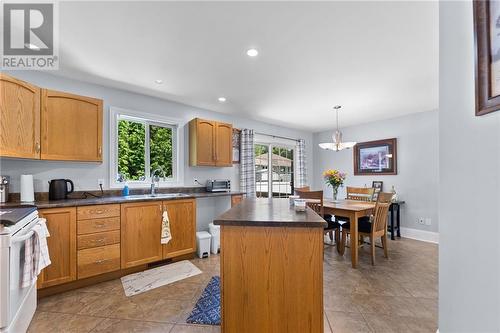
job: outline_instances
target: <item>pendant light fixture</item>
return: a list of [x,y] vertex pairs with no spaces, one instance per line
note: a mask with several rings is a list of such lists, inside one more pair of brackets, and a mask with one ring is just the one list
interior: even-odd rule
[[336,130],[332,136],[332,138],[333,142],[321,143],[319,145],[320,148],[327,150],[340,151],[345,149],[349,149],[355,146],[357,142],[343,142],[342,139],[342,133],[339,129],[339,121],[338,119],[339,115],[339,111],[341,108],[340,104],[333,107],[333,108],[336,112]]

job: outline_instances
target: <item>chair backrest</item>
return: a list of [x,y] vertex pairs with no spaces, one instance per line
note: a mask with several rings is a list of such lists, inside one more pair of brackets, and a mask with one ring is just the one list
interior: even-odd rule
[[379,192],[372,223],[372,233],[375,232],[381,231],[387,228],[387,219],[389,208],[392,202],[393,193]]
[[308,186],[304,186],[306,187],[302,187],[296,188],[294,190],[296,195],[300,195],[300,192],[308,192],[310,191],[310,187]]
[[301,191],[297,192],[297,195],[299,195],[301,199],[311,199],[318,200],[318,202],[307,202],[307,205],[322,217],[324,216],[323,197],[323,192],[322,190],[320,191]]
[[347,199],[351,200],[366,201],[373,201],[373,197],[375,192],[375,188],[367,188],[351,187],[347,187]]

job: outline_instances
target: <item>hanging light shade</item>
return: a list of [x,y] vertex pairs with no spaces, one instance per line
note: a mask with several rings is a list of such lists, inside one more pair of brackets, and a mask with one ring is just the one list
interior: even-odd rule
[[319,147],[326,150],[340,151],[345,149],[349,149],[355,146],[357,142],[343,142],[342,139],[342,133],[339,129],[338,113],[341,106],[337,105],[332,108],[336,111],[336,130],[332,136],[332,141],[334,142],[321,143],[320,142]]

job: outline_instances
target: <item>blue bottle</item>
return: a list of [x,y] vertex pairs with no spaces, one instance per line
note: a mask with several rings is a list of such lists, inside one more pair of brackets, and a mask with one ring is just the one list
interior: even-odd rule
[[129,196],[129,187],[127,182],[126,182],[122,190],[122,196]]

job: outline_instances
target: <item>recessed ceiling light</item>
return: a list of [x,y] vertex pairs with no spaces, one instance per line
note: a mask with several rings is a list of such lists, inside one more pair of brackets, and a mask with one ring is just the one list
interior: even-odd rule
[[248,50],[247,51],[247,55],[251,57],[254,57],[258,55],[259,54],[258,50],[254,49],[250,49]]
[[226,98],[224,97],[220,97],[219,96],[218,101],[222,103],[225,102],[226,102]]
[[159,79],[155,80],[155,83],[160,84],[164,83],[163,82],[163,81],[164,80]]

